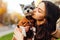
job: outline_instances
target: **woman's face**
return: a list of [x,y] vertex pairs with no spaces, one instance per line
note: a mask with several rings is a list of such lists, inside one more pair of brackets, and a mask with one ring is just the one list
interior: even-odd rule
[[33,16],[32,17],[37,20],[42,20],[45,16],[46,15],[45,12],[46,14],[45,10],[45,6],[44,2],[42,2],[37,6],[39,7],[35,8],[33,12]]

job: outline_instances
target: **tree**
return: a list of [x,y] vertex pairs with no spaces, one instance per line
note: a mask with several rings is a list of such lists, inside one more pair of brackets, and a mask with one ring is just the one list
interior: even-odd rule
[[11,15],[11,23],[13,24],[17,24],[23,17],[20,13],[16,12],[12,12]]
[[3,3],[2,0],[0,0],[0,23],[4,23],[1,21],[3,21],[3,17],[7,10],[6,3]]

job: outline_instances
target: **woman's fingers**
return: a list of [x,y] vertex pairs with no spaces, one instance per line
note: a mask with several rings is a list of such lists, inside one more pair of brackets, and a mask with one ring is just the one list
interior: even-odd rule
[[28,33],[30,26],[26,26],[25,29],[26,33],[27,31]]
[[14,33],[14,37],[18,40],[23,40],[24,37],[22,33],[22,30],[18,28],[15,28]]
[[22,32],[22,30],[21,29],[16,27],[14,31],[15,33],[15,31],[19,31]]
[[[14,36],[16,39],[17,40],[23,40],[24,38],[24,34],[25,36],[24,32],[25,34],[24,30],[20,29],[22,28],[17,28],[17,26],[14,31]],[[28,26],[26,27],[25,28],[26,33],[29,29],[29,26]],[[23,33],[22,34],[22,32],[23,32]]]

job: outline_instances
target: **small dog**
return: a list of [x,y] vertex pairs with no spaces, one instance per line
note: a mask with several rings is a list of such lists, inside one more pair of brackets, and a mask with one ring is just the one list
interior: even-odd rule
[[[26,37],[24,40],[29,40],[30,39],[34,40],[33,36],[35,35],[35,30],[36,30],[34,26],[35,22],[36,21],[32,18],[33,12],[33,11],[35,8],[35,6],[34,1],[30,4],[26,5],[20,4],[20,5],[25,16],[24,20],[28,19],[26,20],[30,20],[28,22],[31,24],[29,25],[30,27],[29,31],[27,32],[26,33],[27,36]],[[26,18],[27,19],[25,19],[25,18]],[[22,23],[21,22],[21,24],[22,24]],[[27,25],[27,24],[26,23],[26,25]],[[32,24],[33,24],[33,25],[32,26]]]
[[27,16],[32,15],[33,11],[35,8],[34,0],[32,3],[27,5],[21,4],[20,5],[22,9],[25,16]]
[[[35,27],[34,28],[35,20],[32,18],[32,15],[33,15],[33,11],[35,9],[35,4],[34,4],[34,1],[31,4],[28,4],[28,5],[23,5],[23,4],[20,4],[21,7],[24,14],[25,15],[25,18],[22,19],[22,21],[20,21],[20,23],[19,23],[19,27],[21,26],[21,23],[23,27],[24,27],[28,25],[31,27],[29,29],[28,32],[26,32],[26,35],[24,34],[25,36],[24,40],[29,40],[29,39],[34,40],[33,36],[34,37],[35,34],[35,31],[36,30]],[[27,20],[29,20],[27,21]],[[24,24],[23,24],[24,23]],[[24,32],[23,33],[24,33]]]
[[[32,3],[27,5],[21,4],[20,5],[25,16],[22,20],[20,20],[17,26],[18,28],[22,28],[22,32],[25,37],[24,40],[30,40],[28,39],[34,40],[34,38],[33,38],[35,34],[35,30],[36,30],[34,26],[35,24],[35,19],[32,18],[33,12],[33,11],[35,8],[34,0]],[[27,31],[29,32],[25,32],[24,27],[27,27],[25,26],[30,26],[29,30]],[[14,36],[12,40],[15,40],[15,38]]]

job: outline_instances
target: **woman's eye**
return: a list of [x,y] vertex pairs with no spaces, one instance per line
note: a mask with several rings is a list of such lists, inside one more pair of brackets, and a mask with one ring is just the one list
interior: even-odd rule
[[38,10],[39,13],[41,13],[41,10]]

